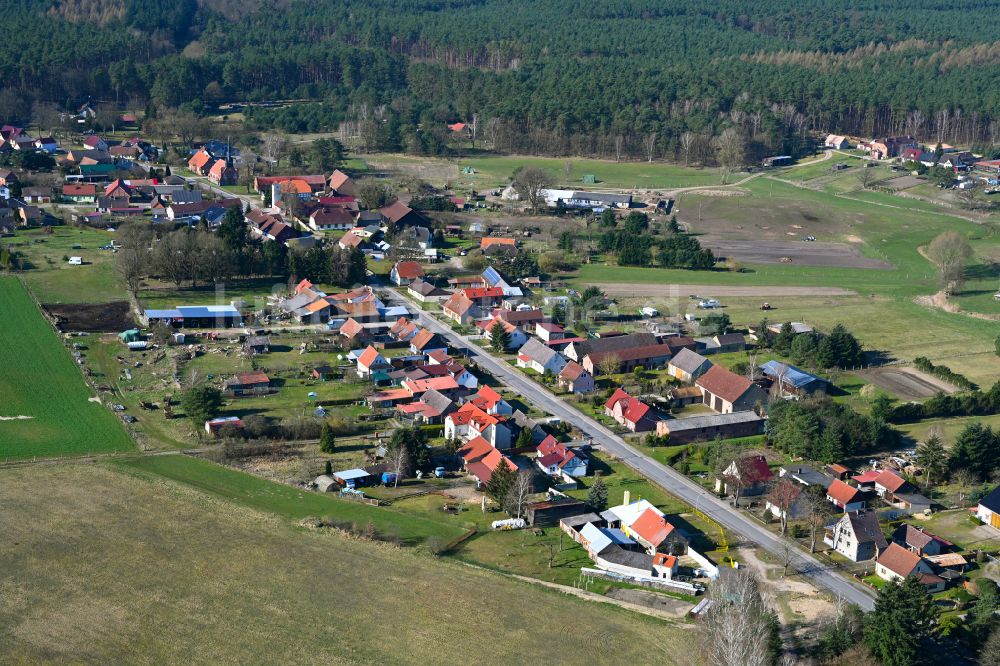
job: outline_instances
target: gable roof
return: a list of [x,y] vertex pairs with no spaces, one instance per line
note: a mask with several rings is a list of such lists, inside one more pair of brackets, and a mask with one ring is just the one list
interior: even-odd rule
[[655,547],[661,544],[674,531],[674,526],[665,520],[663,514],[650,508],[648,508],[640,514],[638,518],[630,525],[630,530],[638,535]]
[[859,489],[844,482],[836,478],[827,489],[826,494],[843,506],[859,500],[858,495],[862,493]]
[[579,359],[589,354],[616,351],[642,346],[653,345],[659,342],[653,333],[634,333],[632,334],[574,342],[573,345]]
[[411,340],[411,346],[416,350],[421,351],[433,342],[437,340],[436,334],[427,329],[421,329]]
[[412,261],[400,261],[395,264],[394,268],[399,278],[411,280],[424,276],[424,272],[423,268],[418,262]]
[[991,511],[1000,513],[1000,486],[996,486],[992,491],[979,501],[979,505]]
[[442,305],[442,309],[448,310],[461,316],[466,314],[475,306],[474,302],[461,292],[456,292],[445,301]]
[[682,348],[670,361],[670,365],[690,374],[695,372],[707,362],[711,366],[711,361],[702,355],[687,348]]
[[891,543],[879,557],[877,561],[879,564],[900,576],[907,577],[914,573],[921,560],[921,557],[896,543]]
[[358,359],[358,365],[364,367],[369,368],[382,357],[376,348],[372,346],[368,346]]
[[205,149],[201,149],[190,158],[188,164],[193,169],[201,169],[214,159]]
[[696,381],[696,385],[704,390],[729,402],[734,402],[746,393],[753,385],[748,378],[736,374],[721,366],[714,365]]
[[502,396],[490,387],[485,385],[480,387],[477,393],[469,399],[469,402],[484,410],[488,410],[504,400]]
[[630,395],[621,388],[618,388],[605,404],[605,407],[613,410],[616,406],[620,406],[623,420],[633,423],[638,423],[650,413],[651,408],[640,400]]
[[588,372],[578,363],[574,361],[569,361],[559,374],[559,377],[564,380],[572,382],[577,380],[581,376]]
[[903,523],[892,534],[893,541],[921,550],[925,548],[932,542],[936,541],[944,547],[950,547],[954,544],[926,531],[922,528],[907,523]]
[[673,350],[668,344],[656,344],[646,345],[608,351],[592,352],[587,355],[595,367],[599,365],[605,358],[616,358],[621,362],[636,361],[671,356]]
[[411,208],[402,203],[399,199],[397,199],[379,209],[379,212],[387,219],[394,223],[397,223],[408,215],[413,212]]
[[[340,335],[349,339],[353,339],[365,331],[364,326],[352,318],[348,318],[339,330]],[[316,302],[330,305],[325,301],[321,300]]]
[[264,384],[269,384],[270,380],[266,374],[262,372],[249,372],[247,373],[238,373],[230,383],[241,385]]
[[516,246],[516,241],[514,238],[500,237],[483,237],[481,240],[480,249],[485,250],[495,245],[504,245],[514,247]]
[[539,340],[535,338],[530,338],[518,351],[519,355],[526,357],[528,360],[536,362],[544,366],[548,364],[558,353],[556,350],[544,344]]
[[890,492],[896,492],[906,484],[906,480],[901,477],[890,470],[886,469],[881,471],[875,481],[876,484],[885,488]]
[[871,510],[857,511],[847,513],[842,520],[846,520],[859,543],[866,543],[873,542],[880,551],[884,550],[887,547],[888,543],[879,525],[877,513]]

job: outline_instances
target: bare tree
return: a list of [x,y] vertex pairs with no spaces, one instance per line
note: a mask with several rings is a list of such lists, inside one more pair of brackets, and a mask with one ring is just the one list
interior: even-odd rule
[[728,127],[715,140],[717,158],[725,173],[728,174],[742,166],[745,160],[746,146],[744,138],[740,130],[734,127]]
[[532,491],[532,484],[530,472],[524,471],[520,471],[517,475],[506,496],[504,502],[506,511],[511,515],[517,518],[521,518],[524,512],[529,497]]
[[616,374],[620,370],[622,362],[621,358],[616,354],[610,353],[600,359],[598,365],[601,375],[610,376]]
[[268,133],[263,136],[261,147],[261,151],[264,157],[269,161],[278,164],[287,147],[287,140],[284,136],[274,133]]
[[787,477],[777,477],[771,484],[766,498],[772,509],[772,515],[776,509],[780,524],[780,532],[783,536],[787,530],[788,521],[794,504],[802,491],[802,487]]
[[862,189],[867,189],[875,182],[875,172],[866,164],[862,166],[861,170],[857,175],[857,179]]
[[759,351],[755,348],[746,350],[748,370],[747,369],[748,379],[752,382],[756,381],[757,376]]
[[522,200],[528,203],[533,213],[537,214],[539,208],[545,199],[545,190],[551,186],[551,176],[545,171],[536,167],[521,167],[515,172],[512,185]]
[[772,663],[775,655],[771,654],[772,626],[773,614],[764,600],[756,574],[750,568],[722,569],[711,589],[711,597],[714,602],[705,619],[704,646],[709,662],[713,666],[766,666]]
[[814,486],[810,486],[802,495],[800,502],[801,510],[810,531],[810,553],[815,553],[819,530],[825,526],[827,520],[832,513],[831,509],[832,505],[826,499],[824,490],[813,490]]
[[653,160],[658,136],[656,132],[651,132],[645,137],[644,144],[646,151],[647,160],[650,164]]
[[962,284],[965,265],[972,252],[968,240],[962,235],[955,231],[946,231],[938,236],[928,245],[926,253],[929,259],[938,267],[942,288],[949,294],[954,293]]
[[573,167],[573,163],[570,159],[563,162],[563,170],[564,180],[568,182],[572,175]]
[[956,489],[958,504],[963,504],[968,495],[970,489],[977,481],[975,475],[967,469],[963,468],[958,470],[950,477]]
[[680,137],[680,144],[684,157],[684,162],[685,166],[688,166],[691,152],[694,147],[697,140],[697,136],[694,132],[686,131]]
[[118,242],[122,245],[115,254],[114,263],[115,270],[124,283],[131,296],[136,297],[142,278],[149,273],[150,258],[149,247],[152,237],[152,233],[148,226],[142,223],[132,222],[120,226],[118,232]]
[[405,446],[399,446],[389,452],[386,461],[389,469],[393,471],[394,475],[394,488],[398,487],[398,483],[404,472],[408,468],[409,462],[409,457]]
[[616,158],[616,162],[620,162],[623,150],[624,144],[624,137],[620,134],[615,136],[614,140],[615,154]]

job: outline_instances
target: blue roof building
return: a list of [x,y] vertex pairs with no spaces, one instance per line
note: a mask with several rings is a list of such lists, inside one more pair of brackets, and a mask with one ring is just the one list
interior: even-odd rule
[[773,381],[781,381],[781,388],[796,394],[807,393],[813,393],[819,391],[828,391],[830,385],[827,380],[804,371],[792,365],[775,360],[771,360],[760,366],[764,374]]
[[155,309],[145,310],[143,315],[148,325],[161,323],[178,327],[195,328],[225,328],[242,326],[242,317],[238,309],[230,305],[209,305],[207,306],[179,306],[173,309]]

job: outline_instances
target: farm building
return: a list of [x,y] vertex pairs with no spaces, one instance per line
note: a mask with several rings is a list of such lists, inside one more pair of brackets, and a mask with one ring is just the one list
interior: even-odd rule
[[689,349],[683,349],[672,358],[668,364],[668,373],[673,377],[685,382],[694,381],[708,370],[713,365],[711,361],[703,356]]
[[270,386],[270,379],[264,372],[249,372],[247,373],[240,373],[231,379],[227,381],[224,388],[226,393],[235,397],[239,397],[265,394],[269,392]]
[[754,409],[757,404],[766,402],[766,394],[762,389],[745,377],[736,374],[721,366],[713,366],[698,379],[696,384],[702,391],[704,404],[716,411],[723,414]]
[[691,442],[711,440],[717,438],[726,439],[738,437],[744,437],[761,434],[764,427],[764,419],[752,411],[740,411],[731,413],[699,416],[662,420],[656,423],[656,436],[669,437],[670,444],[683,444]]
[[764,375],[776,382],[780,383],[781,390],[797,395],[828,391],[829,381],[804,371],[792,365],[775,360],[771,360],[761,366]]
[[211,305],[207,306],[179,306],[173,309],[152,309],[144,311],[143,318],[147,325],[164,324],[182,328],[228,328],[242,326],[243,322],[239,310],[230,305]]

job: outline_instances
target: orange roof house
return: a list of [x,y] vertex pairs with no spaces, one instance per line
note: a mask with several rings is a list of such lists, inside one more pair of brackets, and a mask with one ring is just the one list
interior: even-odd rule
[[481,240],[480,249],[484,251],[492,246],[501,245],[516,247],[516,240],[512,238],[500,237],[483,237]]

